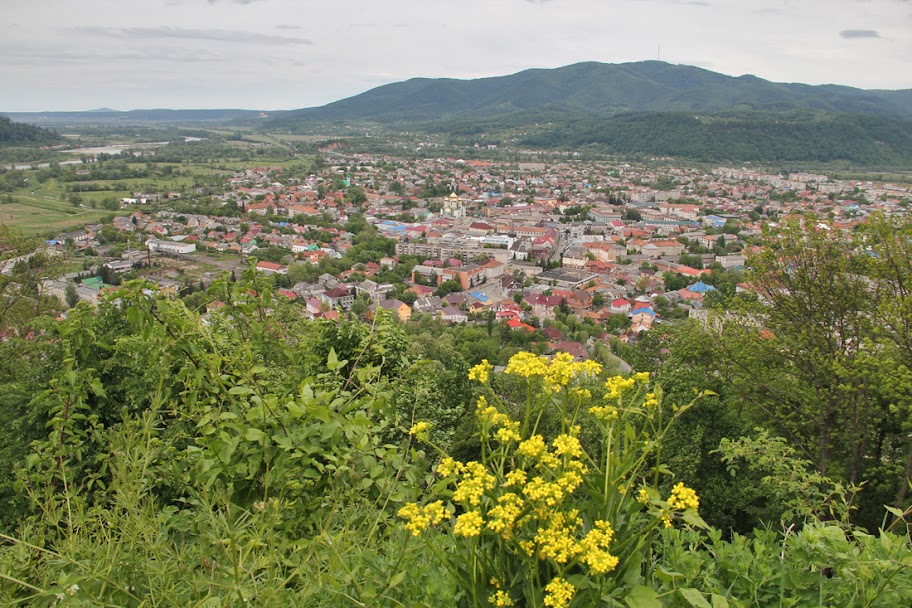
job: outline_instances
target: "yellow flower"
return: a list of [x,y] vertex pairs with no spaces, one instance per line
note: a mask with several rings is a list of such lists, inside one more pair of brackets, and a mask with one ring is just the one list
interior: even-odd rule
[[540,501],[545,503],[550,506],[555,506],[563,500],[565,492],[562,486],[558,483],[547,482],[540,477],[535,477],[528,482],[523,489],[523,494],[533,501]]
[[437,468],[437,473],[442,477],[448,477],[452,475],[461,473],[465,465],[460,462],[455,460],[451,457],[448,456],[443,458]]
[[489,603],[495,606],[499,607],[503,607],[514,606],[513,601],[510,597],[508,593],[502,590],[497,590],[495,593],[491,594],[488,598]]
[[580,543],[582,555],[580,561],[589,566],[591,570],[599,574],[603,574],[612,570],[618,565],[619,561],[617,557],[610,554],[608,550],[614,535],[610,522],[599,520]]
[[672,519],[670,514],[665,514],[662,516],[662,520],[664,524],[664,527],[668,528],[672,527]]
[[553,608],[564,608],[569,605],[575,592],[575,587],[564,579],[556,577],[545,587],[546,595],[544,599],[544,604]]
[[504,443],[517,442],[521,440],[521,436],[519,433],[519,422],[512,422],[500,429],[495,434],[495,436],[499,442]]
[[525,378],[530,378],[536,376],[543,376],[546,371],[546,367],[545,360],[539,356],[529,352],[521,351],[513,356],[508,363],[504,373],[518,375]]
[[467,503],[473,506],[479,506],[481,498],[485,490],[493,489],[496,481],[495,477],[487,472],[487,469],[480,463],[472,461],[465,464],[462,473],[462,479],[457,485],[453,495],[453,500],[457,502]]
[[699,498],[694,490],[685,486],[683,482],[679,482],[672,489],[671,495],[667,501],[669,508],[677,510],[698,509],[699,505]]
[[522,498],[514,493],[507,493],[498,498],[498,505],[491,509],[488,513],[489,520],[486,527],[493,532],[501,534],[505,539],[510,537],[512,529],[522,510],[524,504]]
[[568,353],[562,352],[554,356],[550,364],[545,370],[544,377],[546,384],[552,392],[556,392],[560,391],[562,387],[568,385],[575,375],[575,365],[573,360],[573,356]]
[[525,471],[521,469],[517,469],[507,473],[503,487],[521,486],[525,483],[527,475]]
[[649,504],[650,500],[649,494],[646,488],[640,488],[637,495],[636,500],[642,504],[646,505]]
[[590,390],[586,389],[576,388],[571,389],[571,394],[581,400],[586,400],[591,399],[592,395]]
[[636,372],[633,377],[635,381],[640,383],[644,383],[649,381],[650,373],[648,372]]
[[618,417],[618,411],[616,407],[608,405],[609,406],[594,406],[589,408],[589,412],[598,419],[607,422],[612,421]]
[[422,508],[416,503],[409,503],[402,507],[397,514],[410,521],[404,526],[407,530],[411,531],[413,536],[417,536],[431,525],[437,525],[446,518],[446,510],[444,509],[442,501],[437,501],[427,505]]
[[580,442],[576,437],[566,434],[562,434],[557,437],[552,444],[555,449],[555,453],[560,456],[567,455],[574,458],[578,458],[582,456],[583,452]]
[[484,522],[480,513],[476,511],[469,511],[459,516],[453,529],[453,533],[457,536],[470,537],[478,536],[481,532]]
[[432,425],[424,420],[413,425],[409,432],[410,435],[414,435],[418,440],[423,441],[428,441],[428,432]]
[[643,405],[647,408],[657,405],[658,401],[657,397],[655,393],[646,393],[645,398]]
[[544,439],[541,435],[534,435],[526,440],[521,442],[516,450],[518,454],[533,458],[537,458],[542,452],[546,450]]
[[496,407],[489,405],[485,396],[480,396],[477,403],[476,414],[483,427],[507,425],[511,422],[510,417],[498,411]]
[[473,367],[469,370],[468,377],[471,380],[476,380],[484,384],[488,383],[490,371],[493,370],[493,366],[489,363],[487,359],[483,359],[481,363]]
[[581,522],[578,511],[574,510],[566,514],[558,512],[553,514],[548,521],[548,526],[538,528],[535,541],[539,549],[539,559],[550,559],[560,564],[565,564],[579,554],[582,549],[576,542],[575,533]]
[[636,383],[635,378],[624,378],[620,376],[614,376],[606,381],[605,385],[608,390],[606,391],[605,398],[610,400],[619,398],[625,391],[634,387]]

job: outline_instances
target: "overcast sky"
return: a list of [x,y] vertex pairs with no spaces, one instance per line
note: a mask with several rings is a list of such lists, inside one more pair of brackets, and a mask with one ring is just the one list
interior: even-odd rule
[[534,67],[557,67],[583,61],[618,63],[657,58],[674,63],[693,65],[731,75],[751,74],[774,81],[842,84],[866,88],[912,89],[912,0],[320,0],[4,0],[0,56],[0,111],[84,110],[106,107],[122,110],[141,108],[212,108],[289,109],[321,105],[385,84],[418,76],[468,78],[503,75]]

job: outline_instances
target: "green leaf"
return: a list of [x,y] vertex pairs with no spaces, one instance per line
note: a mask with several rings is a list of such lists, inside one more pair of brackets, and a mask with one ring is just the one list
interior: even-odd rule
[[333,347],[331,347],[327,359],[327,369],[330,371],[336,371],[340,367],[337,355]]
[[682,518],[684,522],[698,528],[705,529],[709,528],[708,524],[700,517],[696,510],[692,509],[687,509],[682,514]]
[[712,607],[698,590],[690,588],[680,588],[678,590],[687,602],[692,606],[696,608],[712,608]]
[[712,608],[729,608],[729,603],[727,599],[723,596],[716,594],[711,595],[712,604]]
[[244,437],[247,441],[256,442],[260,442],[265,436],[264,432],[257,428],[248,428],[245,433]]
[[890,513],[896,517],[902,519],[904,516],[904,512],[897,508],[886,505],[884,505],[885,509]]
[[404,579],[406,575],[406,571],[401,571],[395,575],[391,578],[388,584],[388,588],[392,588],[396,586],[401,583]]
[[248,395],[254,392],[250,387],[244,386],[235,386],[230,388],[228,392],[232,395]]
[[657,599],[657,595],[655,591],[647,587],[641,586],[636,586],[631,591],[624,599],[625,603],[631,608],[662,608],[662,603]]
[[656,575],[662,582],[667,583],[671,582],[674,578],[682,578],[684,575],[678,572],[667,570],[663,566],[659,565],[655,572]]

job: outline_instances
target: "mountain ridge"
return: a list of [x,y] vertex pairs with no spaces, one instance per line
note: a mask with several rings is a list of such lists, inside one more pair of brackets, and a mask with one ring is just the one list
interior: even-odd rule
[[653,60],[620,64],[584,62],[553,69],[534,68],[507,75],[468,80],[448,78],[414,78],[373,88],[360,94],[317,107],[289,111],[277,118],[266,122],[267,126],[281,127],[304,121],[330,122],[359,120],[383,123],[406,123],[470,117],[479,118],[496,116],[518,111],[548,109],[564,111],[586,116],[614,114],[633,111],[716,113],[740,109],[767,111],[814,110],[830,112],[874,114],[894,119],[912,119],[912,90],[867,90],[841,85],[811,85],[800,83],[777,83],[752,75],[730,76],[693,66],[677,65]]

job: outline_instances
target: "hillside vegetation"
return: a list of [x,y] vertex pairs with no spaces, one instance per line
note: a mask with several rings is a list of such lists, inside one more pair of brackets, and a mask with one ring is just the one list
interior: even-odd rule
[[[909,269],[910,224],[876,216],[849,238],[814,221],[786,223],[751,261],[746,278],[769,302],[734,298],[718,323],[687,323],[651,334],[626,355],[640,370],[626,377],[562,353],[550,359],[516,349],[482,326],[445,328],[429,320],[407,325],[380,311],[373,320],[308,321],[253,264],[235,282],[227,274],[207,288],[206,301],[222,305],[199,309],[142,281],[128,282],[93,308],[80,302],[60,321],[36,287],[51,258],[21,260],[0,284],[0,466],[12,473],[0,479],[0,601],[11,606],[519,606],[644,608],[726,606],[903,606],[912,602],[909,481],[912,476]],[[7,229],[0,231],[0,261],[19,258],[36,245]],[[469,335],[492,346],[500,371],[463,339]]]
[[27,124],[17,123],[4,116],[0,116],[0,147],[29,146],[52,144],[60,141],[60,136],[53,132],[42,128]]
[[845,161],[858,165],[901,166],[912,161],[912,91],[870,91],[834,85],[816,86],[770,82],[753,76],[732,77],[693,67],[650,61],[615,65],[588,62],[554,69],[528,70],[508,76],[469,80],[419,78],[387,85],[321,107],[292,111],[265,122],[263,128],[292,131],[320,123],[371,123],[448,134],[465,144],[465,138],[486,141],[517,141],[524,146],[573,149],[594,144],[608,153],[671,156],[707,161],[793,161],[822,162]]

